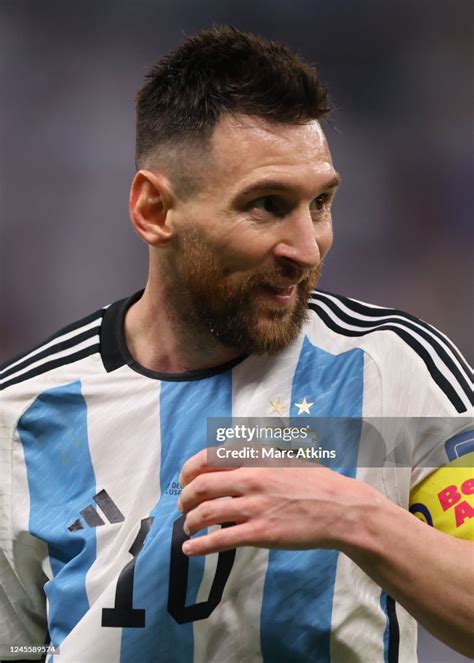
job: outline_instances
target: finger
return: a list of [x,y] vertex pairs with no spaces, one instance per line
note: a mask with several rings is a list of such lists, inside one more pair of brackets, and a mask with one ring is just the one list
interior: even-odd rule
[[205,473],[198,476],[190,483],[184,487],[179,497],[177,506],[180,511],[187,513],[206,500],[210,500],[221,497],[237,497],[241,495],[236,482],[229,477],[227,472],[216,472],[212,474]]
[[183,487],[190,483],[197,475],[201,473],[203,467],[207,466],[207,448],[206,448],[189,458],[182,467],[179,477],[179,482]]
[[251,545],[253,539],[251,526],[247,523],[243,523],[228,527],[218,529],[208,534],[184,541],[182,548],[183,552],[188,556],[203,555],[228,550],[247,545]]
[[246,521],[250,515],[246,498],[224,498],[204,502],[188,513],[184,525],[184,530],[188,535],[192,535],[199,531],[211,526],[225,522],[232,522],[241,523]]
[[235,463],[233,467],[227,467],[222,465],[210,464],[209,463],[208,449],[203,449],[186,461],[182,468],[178,481],[183,487],[187,485],[200,474],[221,471],[225,471],[235,469]]

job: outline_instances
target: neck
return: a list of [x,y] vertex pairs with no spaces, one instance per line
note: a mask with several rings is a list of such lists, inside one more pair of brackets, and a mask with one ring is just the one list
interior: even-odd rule
[[165,288],[156,288],[149,280],[141,299],[131,306],[125,317],[125,338],[129,352],[138,363],[148,369],[165,373],[177,373],[216,367],[237,358],[242,353],[236,349],[224,346],[205,330],[199,330],[191,326],[186,316],[187,306],[176,297],[172,298]]

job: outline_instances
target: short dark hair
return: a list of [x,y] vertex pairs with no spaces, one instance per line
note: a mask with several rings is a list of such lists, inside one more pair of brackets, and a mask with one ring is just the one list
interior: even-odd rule
[[159,146],[175,146],[181,142],[205,142],[209,140],[221,114],[242,114],[258,116],[268,121],[296,124],[322,118],[330,111],[325,84],[320,81],[316,69],[290,50],[286,45],[227,26],[223,26],[199,33],[186,39],[180,46],[157,62],[146,75],[145,82],[136,97],[137,129],[136,134],[136,163],[141,168]]

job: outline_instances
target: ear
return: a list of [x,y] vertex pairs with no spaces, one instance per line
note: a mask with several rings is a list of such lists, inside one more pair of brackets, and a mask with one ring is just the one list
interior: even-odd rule
[[145,170],[140,170],[136,173],[131,186],[129,204],[130,216],[133,226],[141,238],[149,245],[158,247],[167,244],[174,235],[174,230],[169,213],[172,202],[172,195],[168,180],[162,174]]

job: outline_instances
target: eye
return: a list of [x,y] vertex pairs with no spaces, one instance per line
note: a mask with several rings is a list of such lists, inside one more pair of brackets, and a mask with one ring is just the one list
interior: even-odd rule
[[324,193],[319,196],[313,200],[310,206],[311,211],[316,212],[321,212],[329,208],[330,199],[331,197],[329,193]]
[[279,206],[273,196],[264,196],[252,202],[252,207],[255,209],[272,214],[281,214],[281,206]]

